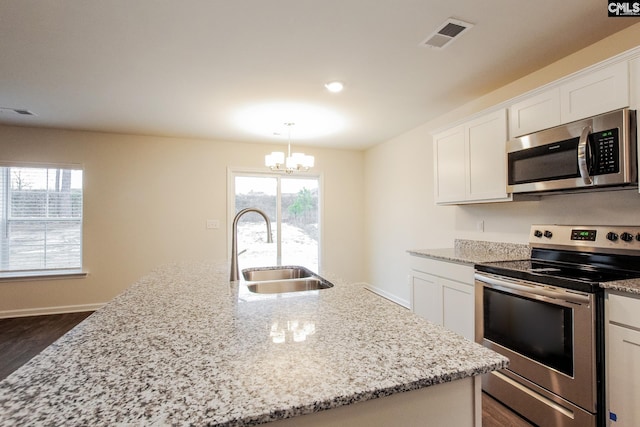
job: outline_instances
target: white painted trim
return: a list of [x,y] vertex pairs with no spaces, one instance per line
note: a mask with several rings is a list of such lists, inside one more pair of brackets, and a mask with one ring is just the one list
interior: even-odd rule
[[88,271],[69,269],[64,270],[43,270],[26,272],[22,271],[16,272],[8,271],[0,273],[0,282],[23,281],[55,280],[70,279],[82,279],[87,277],[89,273]]
[[47,307],[24,309],[0,311],[0,319],[5,318],[10,318],[34,316],[70,313],[91,311],[95,311],[106,305],[106,303],[97,303],[95,304],[89,304],[65,306]]
[[372,292],[401,306],[405,308],[410,309],[410,303],[408,300],[400,298],[377,287],[373,286],[369,284],[364,284],[364,288]]

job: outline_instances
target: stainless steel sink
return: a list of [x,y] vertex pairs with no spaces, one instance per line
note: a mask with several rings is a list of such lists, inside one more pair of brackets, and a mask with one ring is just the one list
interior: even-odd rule
[[304,267],[298,266],[284,266],[280,267],[247,268],[242,271],[243,282],[251,292],[256,293],[270,294],[320,290],[333,287],[333,284]]
[[297,266],[286,266],[282,267],[276,267],[254,268],[244,269],[241,274],[246,281],[260,281],[273,280],[296,279],[312,277],[313,273],[309,270],[303,267]]
[[279,280],[258,282],[246,285],[250,291],[256,293],[268,293],[266,294],[279,293],[295,292],[326,289],[332,287],[333,285],[317,278],[306,278],[304,279],[299,279]]

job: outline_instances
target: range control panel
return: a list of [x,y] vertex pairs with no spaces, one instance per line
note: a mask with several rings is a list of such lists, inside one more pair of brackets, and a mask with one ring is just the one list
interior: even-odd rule
[[613,251],[617,252],[640,251],[640,226],[590,226],[556,225],[532,225],[529,241],[532,247],[566,247],[570,250],[580,250],[580,248],[588,248],[593,251],[601,250],[605,252]]

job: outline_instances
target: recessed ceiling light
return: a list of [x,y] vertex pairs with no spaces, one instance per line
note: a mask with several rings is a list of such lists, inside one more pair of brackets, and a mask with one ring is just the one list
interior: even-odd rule
[[337,93],[341,92],[344,88],[344,84],[342,82],[336,81],[331,81],[333,82],[329,82],[324,85],[327,90],[333,93]]

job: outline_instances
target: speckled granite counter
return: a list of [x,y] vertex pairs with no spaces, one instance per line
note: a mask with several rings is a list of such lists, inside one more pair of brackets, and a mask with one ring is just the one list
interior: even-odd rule
[[[530,258],[531,253],[530,246],[523,244],[503,243],[455,239],[454,248],[438,249],[417,249],[407,250],[411,255],[424,257],[463,264],[472,265],[489,262],[517,260]],[[603,288],[631,294],[640,295],[640,278],[620,281],[606,282],[599,285]]]
[[477,264],[487,262],[526,259],[530,258],[530,249],[529,245],[524,244],[504,243],[456,239],[454,243],[454,248],[442,249],[419,249],[407,250],[411,255],[420,256],[452,262],[467,264]]
[[608,290],[613,290],[617,291],[631,294],[636,295],[640,295],[640,279],[631,279],[627,280],[617,281],[601,283],[601,287]]
[[140,425],[251,425],[300,415],[468,377],[506,367],[507,359],[427,321],[355,284],[335,283],[332,289],[275,295],[251,294],[244,285],[227,281],[227,266],[222,264],[182,263],[160,268],[145,277],[0,383],[0,425],[99,425],[125,423]]

